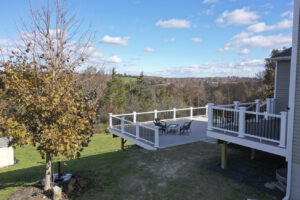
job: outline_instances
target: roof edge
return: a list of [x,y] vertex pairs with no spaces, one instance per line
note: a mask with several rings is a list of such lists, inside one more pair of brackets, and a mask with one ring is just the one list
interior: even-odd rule
[[291,56],[284,56],[282,57],[276,57],[272,58],[271,56],[270,60],[275,61],[287,60],[291,60]]

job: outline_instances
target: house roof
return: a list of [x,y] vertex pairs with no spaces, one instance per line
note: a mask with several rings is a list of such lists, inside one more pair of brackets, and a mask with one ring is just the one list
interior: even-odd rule
[[2,137],[1,139],[0,137],[0,148],[8,147],[9,140],[6,138]]
[[289,60],[291,59],[292,47],[285,49],[280,52],[280,53],[276,55],[271,57],[271,60]]

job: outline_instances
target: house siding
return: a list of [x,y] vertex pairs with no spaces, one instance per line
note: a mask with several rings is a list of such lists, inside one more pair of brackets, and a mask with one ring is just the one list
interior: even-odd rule
[[[295,8],[294,12],[296,17],[294,19],[294,26],[293,28],[295,32],[292,34],[294,34],[293,41],[296,40],[297,42],[295,45],[293,42],[293,50],[297,45],[296,66],[295,72],[296,74],[295,88],[294,111],[294,118],[292,123],[293,129],[292,153],[292,163],[291,186],[291,200],[299,200],[300,198],[300,189],[299,191],[300,185],[300,49],[299,18],[299,1],[295,1]],[[297,40],[294,38],[297,33]],[[293,86],[293,84],[291,81],[291,86]],[[295,51],[292,52],[295,53]]]
[[289,98],[289,92],[290,72],[290,61],[278,61],[277,66],[277,70],[276,77],[277,75],[276,82],[276,98],[275,96],[276,100],[275,112],[278,113],[285,111],[288,106]]

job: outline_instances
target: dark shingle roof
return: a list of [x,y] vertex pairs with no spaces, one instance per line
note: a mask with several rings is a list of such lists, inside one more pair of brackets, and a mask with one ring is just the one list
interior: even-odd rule
[[276,55],[271,57],[271,59],[277,59],[287,57],[291,57],[292,49],[292,47],[285,49],[280,52],[280,53]]

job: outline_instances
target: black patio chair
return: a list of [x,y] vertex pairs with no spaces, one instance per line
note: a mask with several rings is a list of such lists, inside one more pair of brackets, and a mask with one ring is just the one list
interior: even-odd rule
[[161,120],[157,118],[155,118],[153,123],[154,123],[155,126],[159,127],[159,131],[163,132],[161,133],[166,133],[167,129],[167,123],[163,121],[159,121]]
[[180,128],[180,135],[184,134],[185,133],[189,134],[191,131],[191,125],[193,121],[194,120],[187,122],[185,122]]

